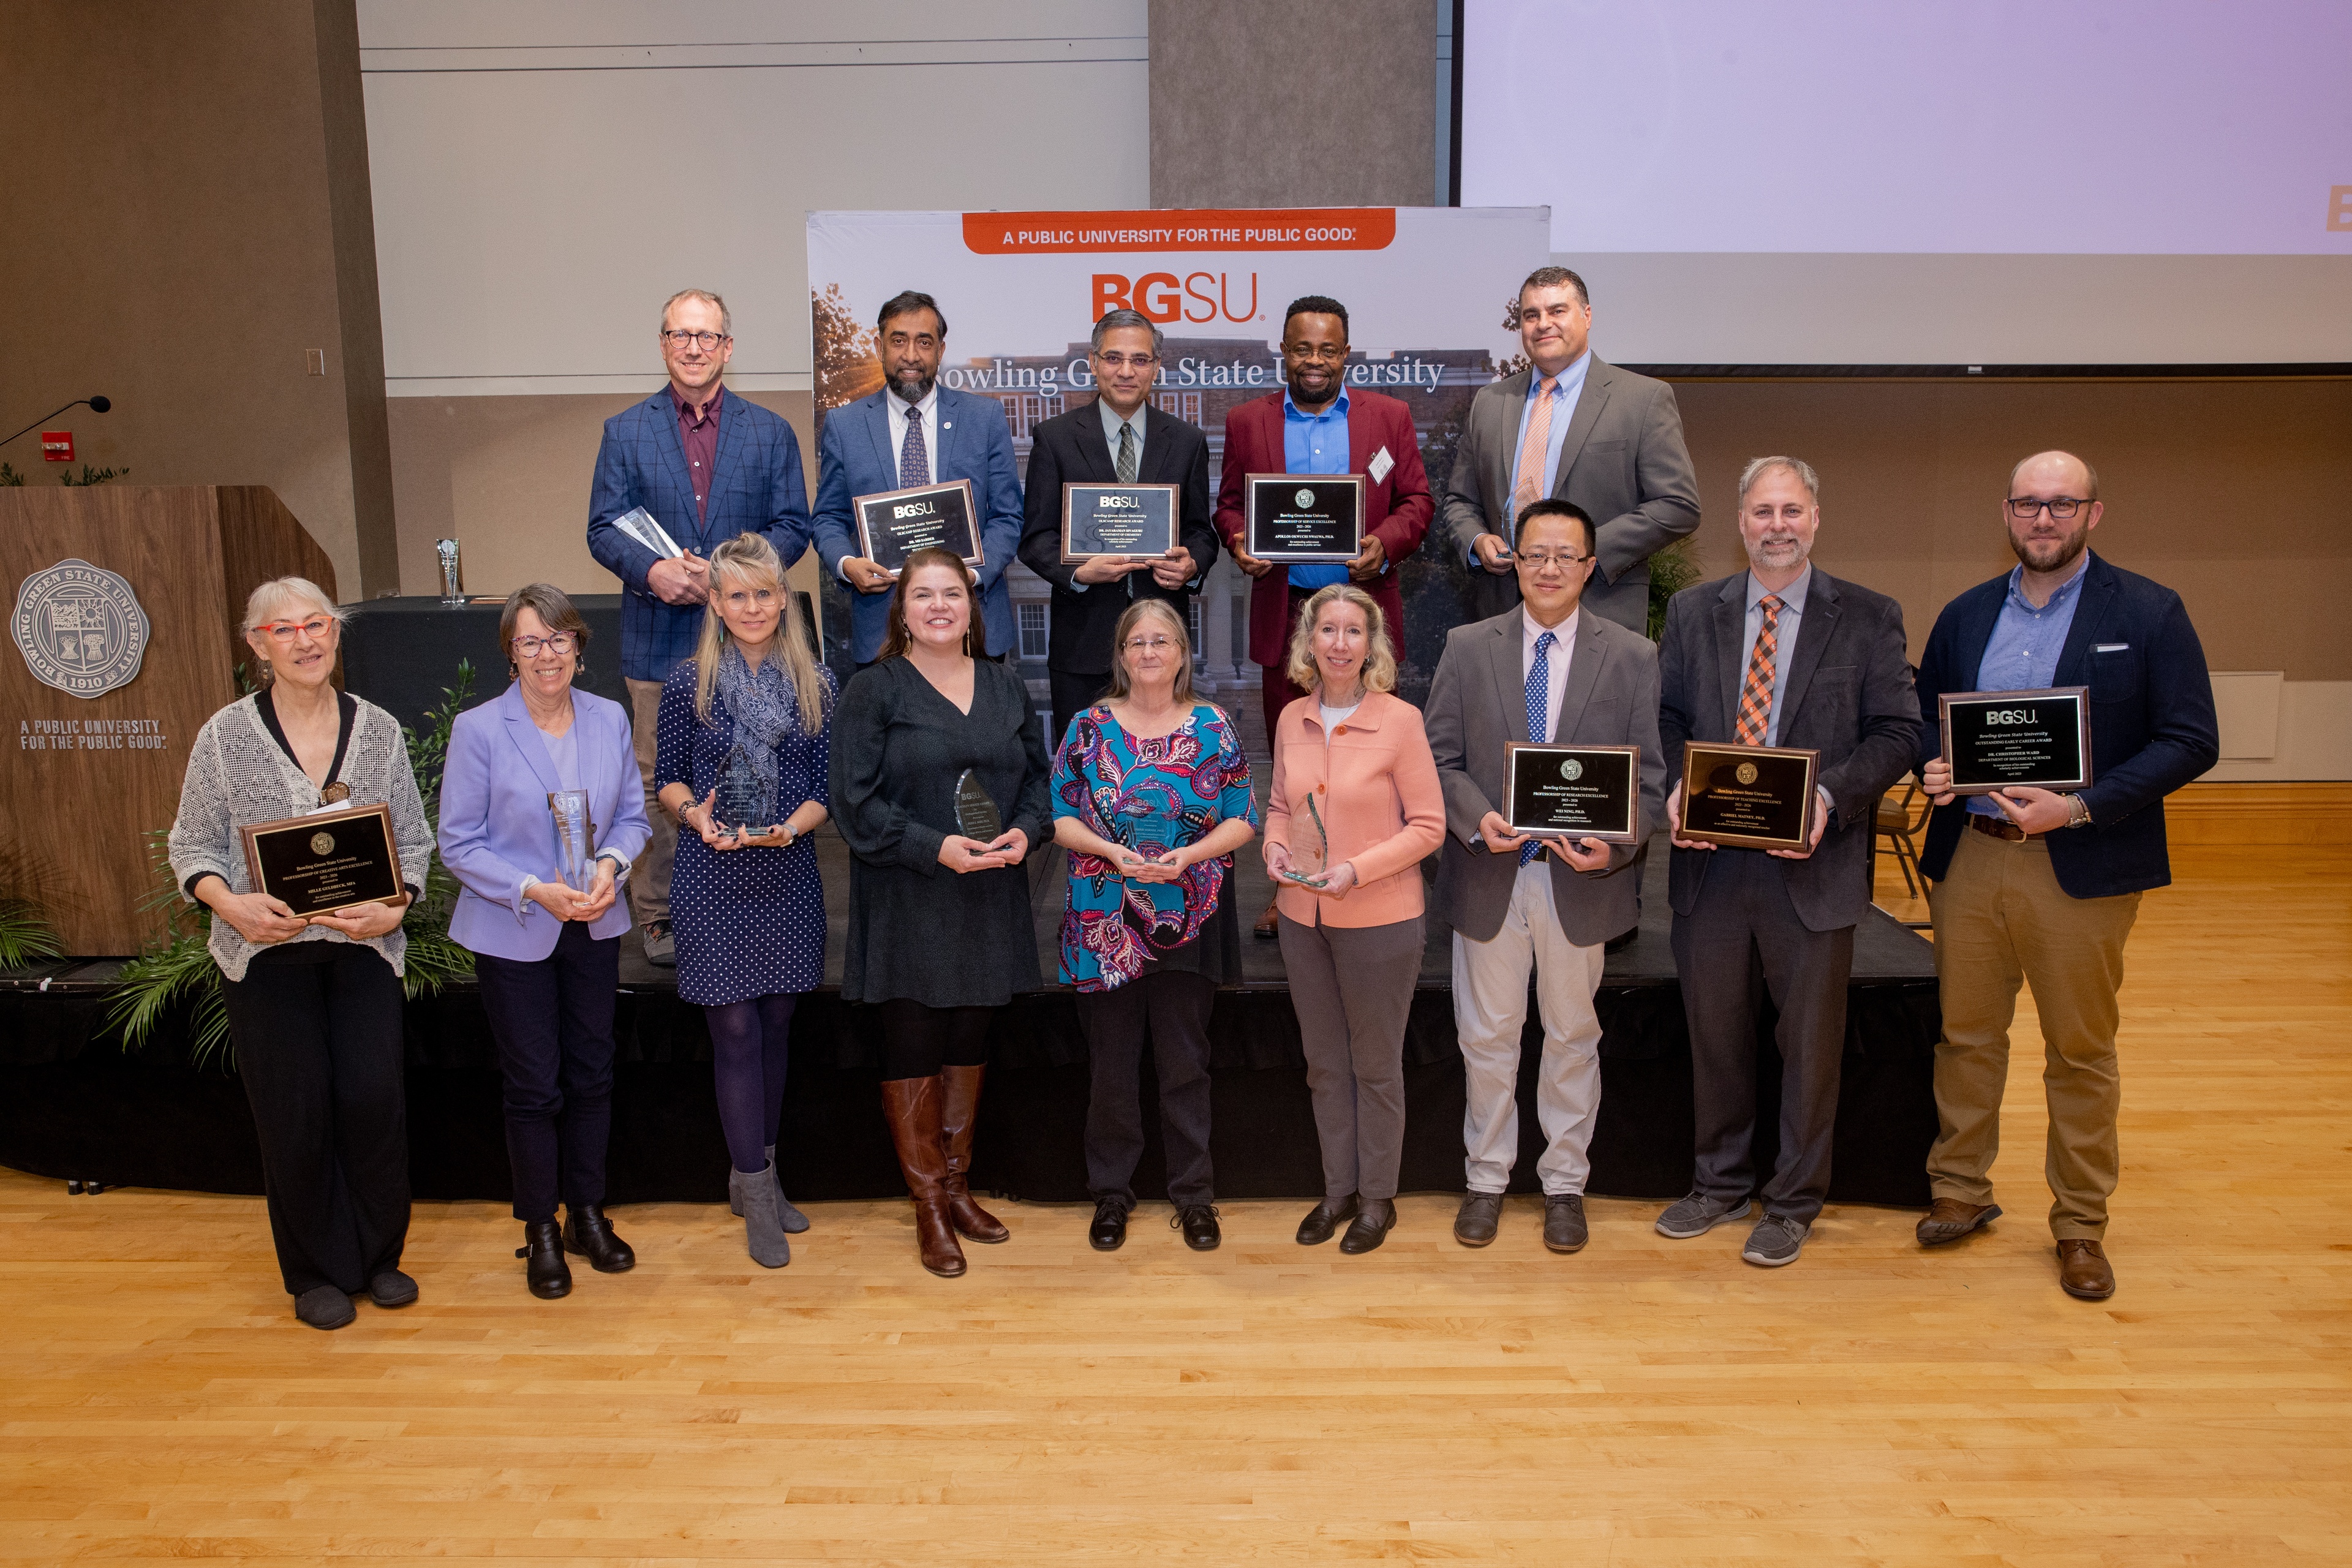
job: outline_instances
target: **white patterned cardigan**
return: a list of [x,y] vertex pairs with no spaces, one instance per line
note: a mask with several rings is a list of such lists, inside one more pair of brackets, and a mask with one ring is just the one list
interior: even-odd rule
[[[176,882],[184,897],[193,879],[205,872],[219,875],[238,895],[253,891],[238,829],[303,814],[320,806],[320,789],[283,751],[261,720],[256,696],[234,702],[209,718],[192,746],[178,811],[169,837],[169,857]],[[355,698],[355,718],[340,779],[351,786],[350,805],[389,804],[404,881],[414,891],[425,884],[434,840],[398,723],[387,711]],[[208,949],[229,981],[242,981],[257,946],[247,942],[227,921],[214,917]],[[368,942],[399,974],[404,970],[405,937],[398,928]],[[291,942],[351,941],[341,932],[313,923]]]

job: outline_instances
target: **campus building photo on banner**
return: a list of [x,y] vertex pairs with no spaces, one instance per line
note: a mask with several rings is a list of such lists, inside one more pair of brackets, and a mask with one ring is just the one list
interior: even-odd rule
[[[1207,432],[1213,484],[1223,457],[1224,417],[1236,405],[1282,390],[1279,346],[1286,305],[1306,294],[1335,298],[1349,310],[1350,349],[1345,383],[1402,399],[1411,411],[1433,493],[1442,494],[1470,400],[1488,382],[1527,367],[1510,315],[1522,278],[1549,260],[1549,208],[1347,208],[1068,212],[814,212],[807,218],[814,388],[820,442],[827,415],[883,386],[876,311],[904,289],[935,296],[949,324],[939,384],[1001,402],[1024,476],[1037,424],[1093,399],[1087,333],[1105,311],[1131,308],[1166,334],[1153,403]],[[1464,572],[1434,531],[1401,570],[1409,627],[1399,689],[1415,699],[1425,689],[1447,627],[1469,617]],[[1196,601],[1194,636],[1197,681],[1211,692],[1256,685],[1245,655],[1247,581],[1223,554]],[[1049,586],[1016,563],[1009,573],[1024,677],[1043,677]],[[825,584],[828,657],[845,658],[846,606],[839,583]]]

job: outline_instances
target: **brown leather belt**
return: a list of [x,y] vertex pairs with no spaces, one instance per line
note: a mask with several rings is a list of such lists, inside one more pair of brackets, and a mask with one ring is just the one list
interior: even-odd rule
[[1969,812],[1967,820],[1972,829],[2006,841],[2020,842],[2045,837],[2045,834],[2026,832],[2006,817],[1997,817]]

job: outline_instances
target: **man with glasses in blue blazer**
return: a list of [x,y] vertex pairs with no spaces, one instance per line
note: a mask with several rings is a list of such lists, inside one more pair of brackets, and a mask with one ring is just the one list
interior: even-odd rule
[[887,635],[893,576],[862,551],[852,507],[854,498],[961,479],[971,480],[985,563],[977,572],[981,613],[990,656],[1003,658],[1017,647],[1005,572],[1014,558],[1024,523],[1022,487],[1015,469],[1011,433],[999,400],[938,385],[948,325],[933,297],[909,289],[884,303],[877,321],[886,386],[826,415],[820,439],[819,486],[813,529],[824,567],[851,589],[851,655],[860,668],[877,660]]
[[[672,296],[662,311],[659,341],[669,380],[663,389],[605,422],[593,484],[587,538],[592,555],[622,581],[621,658],[647,817],[655,831],[629,881],[630,902],[648,961],[664,966],[676,963],[669,922],[669,892],[677,827],[656,805],[653,779],[656,721],[664,682],[676,665],[692,654],[705,615],[708,556],[719,543],[745,532],[763,533],[787,565],[797,560],[810,542],[810,521],[798,440],[782,417],[724,389],[720,376],[732,353],[731,315],[719,295],[689,289]],[[614,524],[641,507],[684,552],[667,559]]]

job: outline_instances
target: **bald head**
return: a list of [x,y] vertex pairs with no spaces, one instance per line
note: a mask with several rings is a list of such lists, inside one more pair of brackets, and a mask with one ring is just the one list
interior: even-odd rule
[[2011,548],[2028,573],[2054,584],[2071,576],[2102,513],[2095,473],[2084,460],[2062,450],[2035,453],[2013,468],[2003,511]]
[[2086,461],[2068,452],[2053,449],[2025,458],[2014,466],[2010,481],[2010,494],[2013,497],[2024,494],[2018,487],[2031,469],[2037,479],[2056,482],[2063,492],[2089,501],[2098,500],[2098,481],[2095,472]]

